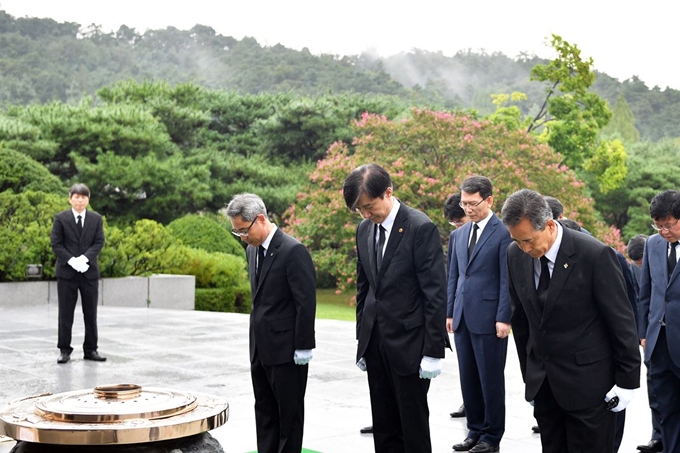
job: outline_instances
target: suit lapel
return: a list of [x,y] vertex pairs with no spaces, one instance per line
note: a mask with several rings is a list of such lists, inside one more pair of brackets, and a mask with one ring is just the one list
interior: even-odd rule
[[378,276],[376,272],[376,262],[377,258],[376,255],[375,232],[375,224],[367,220],[367,233],[366,237],[368,249],[369,257],[370,274],[371,274],[373,282],[376,283]]
[[[483,230],[481,235],[478,239],[473,252],[472,257],[469,258],[468,263],[472,262],[484,244],[495,231],[497,227],[497,218],[494,213],[487,223],[486,227]],[[469,233],[467,237],[469,243]],[[473,222],[467,222],[471,224]]]
[[[277,256],[279,247],[280,247],[283,239],[283,234],[280,229],[277,228],[270,242],[269,247],[266,251],[266,255],[262,266],[259,282],[257,282],[257,290],[259,290],[263,283],[266,277],[268,272]],[[257,254],[257,247],[256,249],[255,249]]]
[[248,271],[250,279],[251,291],[254,296],[257,290],[256,271],[257,247],[250,246],[247,248],[248,260]]
[[408,223],[408,208],[402,203],[401,203],[398,211],[388,239],[383,257],[381,268],[378,275],[377,283],[388,267],[403,237],[403,235],[406,230]]
[[554,265],[547,297],[543,313],[543,319],[548,317],[555,304],[555,303],[576,263],[573,257],[575,253],[573,242],[572,234],[584,234],[582,233],[573,233],[569,230],[563,227],[563,232],[562,241]]

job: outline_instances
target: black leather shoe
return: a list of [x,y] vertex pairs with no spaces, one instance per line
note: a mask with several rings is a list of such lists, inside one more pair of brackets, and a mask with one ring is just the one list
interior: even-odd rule
[[68,353],[62,352],[59,357],[57,361],[57,363],[62,364],[69,362],[70,358],[70,353]]
[[500,451],[499,447],[497,446],[495,447],[485,442],[481,441],[470,450],[468,451],[471,453],[496,453]]
[[94,351],[89,353],[85,353],[84,358],[85,360],[89,360],[102,362],[107,360],[107,358],[100,355],[99,355],[97,351]]
[[531,428],[534,434],[535,433],[540,434],[540,429],[538,425],[534,425],[536,426],[532,426],[532,428]]
[[477,441],[470,438],[466,438],[463,442],[456,444],[453,445],[453,450],[458,451],[468,451],[470,450],[477,445]]
[[466,415],[465,410],[465,406],[463,405],[462,404],[458,410],[451,413],[450,416],[453,418],[458,418],[465,417]]
[[661,440],[658,440],[652,439],[648,444],[644,445],[640,445],[636,447],[637,449],[638,450],[644,453],[648,453],[661,452],[663,451],[663,446]]
[[373,426],[369,426],[367,427],[361,428],[360,431],[361,434],[372,434],[373,432]]

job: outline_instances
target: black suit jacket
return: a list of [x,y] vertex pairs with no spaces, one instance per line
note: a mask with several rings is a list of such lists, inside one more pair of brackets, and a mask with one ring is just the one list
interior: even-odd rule
[[294,350],[299,349],[305,350],[315,348],[315,336],[314,325],[316,304],[315,271],[311,256],[306,247],[298,241],[277,228],[269,245],[262,269],[259,284],[256,280],[257,247],[248,246],[246,253],[248,261],[252,299],[252,307],[250,317],[250,357],[252,363],[256,349],[262,364],[269,366],[293,362]]
[[627,389],[639,388],[640,359],[634,314],[627,296],[620,266],[613,250],[590,236],[563,228],[563,237],[554,268],[544,311],[539,308],[535,287],[533,259],[514,243],[508,247],[508,270],[509,286],[513,309],[512,325],[522,371],[526,384],[526,401],[532,401],[547,376],[556,401],[565,409],[572,411],[592,407],[601,402],[614,384]]
[[89,261],[89,268],[83,275],[88,279],[99,279],[100,275],[98,263],[98,256],[104,244],[103,220],[100,214],[90,210],[86,212],[82,233],[80,235],[72,210],[68,209],[55,215],[50,236],[52,248],[57,258],[55,274],[56,278],[71,279],[78,273],[67,263],[71,258],[85,255]]
[[379,275],[374,274],[373,265],[376,255],[373,222],[367,219],[361,222],[357,229],[356,240],[358,257],[357,266],[357,335],[358,341],[357,360],[364,356],[374,324],[377,320],[386,353],[397,375],[417,374],[422,357],[443,358],[447,341],[445,310],[446,306],[446,279],[442,246],[438,229],[426,215],[401,203],[386,246]]

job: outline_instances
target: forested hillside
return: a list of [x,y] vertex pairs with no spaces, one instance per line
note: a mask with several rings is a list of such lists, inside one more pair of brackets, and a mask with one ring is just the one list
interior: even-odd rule
[[[0,103],[4,106],[15,104],[45,103],[55,100],[70,103],[79,102],[85,94],[94,96],[97,90],[121,80],[164,80],[172,84],[192,82],[200,86],[246,94],[293,92],[312,96],[345,92],[396,96],[407,104],[445,109],[473,108],[486,115],[496,110],[490,94],[518,92],[527,93],[527,100],[517,105],[526,115],[536,112],[545,96],[543,85],[530,81],[530,70],[534,65],[546,62],[530,55],[508,56],[502,54],[467,51],[449,57],[441,53],[416,50],[379,59],[366,54],[352,56],[312,55],[308,50],[296,51],[280,45],[264,47],[251,38],[238,39],[218,34],[211,27],[196,25],[190,30],[180,30],[172,27],[141,33],[124,25],[114,33],[106,33],[96,26],[84,27],[76,23],[58,23],[50,19],[16,18],[0,10]],[[637,78],[619,82],[605,74],[600,74],[592,89],[613,106],[619,94],[623,95],[635,119],[635,124],[642,138],[655,141],[665,137],[680,137],[680,91],[647,86]]]

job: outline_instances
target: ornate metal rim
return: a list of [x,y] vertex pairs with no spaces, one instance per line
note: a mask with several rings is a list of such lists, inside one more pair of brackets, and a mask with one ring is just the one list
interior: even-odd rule
[[[0,411],[0,433],[21,441],[63,445],[97,445],[142,443],[180,438],[202,433],[223,425],[229,419],[229,405],[224,399],[201,393],[192,393],[193,403],[190,407],[176,408],[175,413],[157,418],[122,418],[113,419],[109,416],[98,414],[102,420],[94,422],[82,422],[43,416],[38,406],[63,394],[30,397],[15,401]],[[172,390],[145,388],[146,391],[157,391],[172,392]]]

